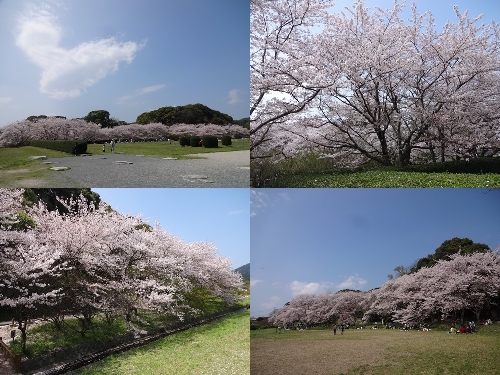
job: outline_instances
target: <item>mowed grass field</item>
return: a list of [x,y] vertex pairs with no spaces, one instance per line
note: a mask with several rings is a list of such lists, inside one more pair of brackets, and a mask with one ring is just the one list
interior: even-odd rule
[[[123,152],[124,154],[135,155],[139,154],[147,156],[184,158],[188,155],[193,154],[198,154],[218,152],[226,152],[246,150],[250,150],[250,142],[249,138],[244,138],[242,139],[233,139],[231,146],[222,146],[220,141],[217,148],[194,147],[188,146],[180,146],[178,142],[173,141],[171,145],[168,141],[156,142],[116,143],[114,153]],[[102,149],[102,144],[88,144],[87,151],[92,154],[103,154]],[[110,153],[110,145],[106,144],[106,153]]]
[[489,326],[480,326],[478,334],[448,334],[444,331],[424,332],[420,331],[378,330],[346,330],[344,335],[335,334],[330,330],[285,331],[277,334],[274,329],[251,331],[251,375],[305,374],[388,375],[446,374],[455,375],[500,375],[500,323]]
[[87,367],[73,372],[73,374],[84,375],[110,374],[139,375],[201,374],[226,374],[243,375],[250,374],[249,312],[249,310],[231,315],[219,321],[178,333],[143,347],[137,348],[118,355],[114,355]]

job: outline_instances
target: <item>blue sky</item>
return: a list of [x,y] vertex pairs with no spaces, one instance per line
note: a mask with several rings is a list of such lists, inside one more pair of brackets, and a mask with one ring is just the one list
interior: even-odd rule
[[490,191],[479,189],[252,189],[251,197],[251,316],[266,316],[275,308],[280,308],[297,294],[304,293],[318,294],[348,288],[366,290],[381,286],[397,265],[411,266],[418,259],[432,253],[445,241],[455,237],[468,238],[477,243],[483,243],[494,249],[500,246],[500,190]]
[[[500,21],[500,8],[496,0],[477,0],[473,1],[467,0],[415,0],[419,13],[423,13],[428,10],[433,14],[436,22],[436,25],[439,29],[448,21],[456,22],[456,18],[453,6],[457,5],[461,13],[469,9],[469,18],[472,19],[483,13],[484,17],[480,22],[489,22],[492,20]],[[364,0],[365,6],[372,8],[379,7],[383,9],[392,9],[394,5],[394,0]],[[332,9],[333,13],[343,11],[345,6],[351,7],[354,2],[353,0],[335,0],[335,5]],[[411,13],[411,6],[414,1],[407,0],[405,9],[402,16],[406,19],[410,17]],[[403,0],[399,0],[399,4],[403,4]]]
[[207,189],[203,188],[169,189],[115,188],[113,189],[91,189],[96,193],[115,210],[121,213],[135,215],[141,214],[152,226],[157,220],[165,230],[186,242],[195,242],[200,241],[213,243],[217,246],[219,255],[230,258],[234,269],[250,262],[250,227],[249,190],[241,188],[225,189]]
[[162,107],[200,103],[238,119],[249,116],[249,0],[74,0],[70,1],[50,0],[0,0],[0,47],[2,54],[0,65],[0,126],[34,115],[61,115],[70,118],[86,116],[91,110],[106,109],[111,116],[129,122],[134,122],[140,113]]

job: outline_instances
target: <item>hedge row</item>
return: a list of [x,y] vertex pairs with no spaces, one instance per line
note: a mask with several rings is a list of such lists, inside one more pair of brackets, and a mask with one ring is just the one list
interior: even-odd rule
[[472,158],[468,161],[464,160],[454,161],[448,161],[443,163],[412,165],[400,168],[394,168],[398,170],[415,172],[436,173],[444,173],[442,172],[455,173],[480,174],[487,173],[500,173],[500,157],[481,157],[477,158]]
[[[193,147],[197,147],[201,145],[207,148],[218,148],[218,138],[215,136],[204,136],[201,138],[197,136],[181,136],[179,139],[179,143],[181,146],[185,146],[189,145]],[[229,146],[232,144],[231,140],[231,136],[223,136],[221,140],[221,144],[225,146]]]
[[83,140],[78,140],[74,141],[68,140],[34,140],[30,142],[30,146],[38,147],[55,150],[72,154],[82,154],[87,152],[87,141]]

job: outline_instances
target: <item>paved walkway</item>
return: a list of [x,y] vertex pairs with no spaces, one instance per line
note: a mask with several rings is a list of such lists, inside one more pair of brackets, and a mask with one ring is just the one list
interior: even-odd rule
[[240,187],[249,187],[250,181],[250,151],[234,151],[230,152],[199,154],[195,155],[204,159],[167,160],[162,158],[105,153],[100,155],[56,158],[45,160],[58,167],[65,166],[71,168],[68,170],[51,172],[51,178],[57,186],[52,187],[87,187],[91,188],[120,187]]

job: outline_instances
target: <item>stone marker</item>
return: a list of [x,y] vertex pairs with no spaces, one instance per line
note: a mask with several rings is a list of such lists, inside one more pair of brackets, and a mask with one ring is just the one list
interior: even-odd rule
[[46,160],[47,158],[47,156],[30,156],[29,159],[32,160]]
[[52,167],[49,169],[56,171],[62,171],[67,170],[70,168],[65,166],[61,166],[59,167]]

